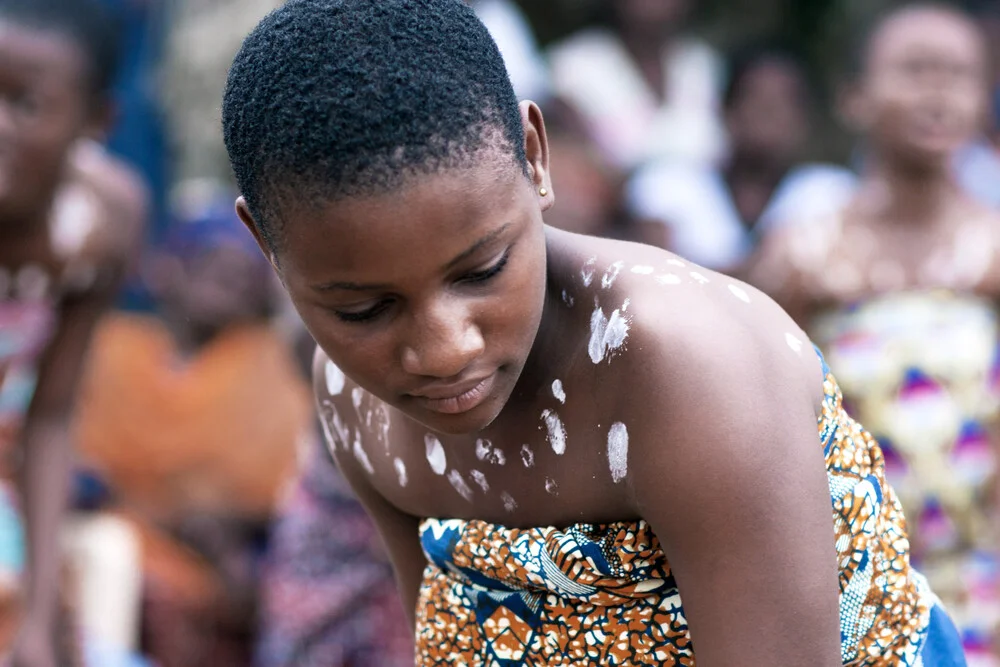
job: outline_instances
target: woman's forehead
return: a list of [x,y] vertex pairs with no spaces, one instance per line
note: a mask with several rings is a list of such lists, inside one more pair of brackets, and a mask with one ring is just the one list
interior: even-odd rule
[[28,26],[0,17],[0,66],[6,65],[10,71],[17,72],[35,81],[44,76],[48,82],[56,78],[67,83],[82,81],[86,62],[83,51],[72,37],[58,30]]

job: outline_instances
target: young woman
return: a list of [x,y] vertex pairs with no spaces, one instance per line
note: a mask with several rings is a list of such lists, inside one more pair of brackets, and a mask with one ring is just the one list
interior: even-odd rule
[[851,411],[880,439],[889,474],[908,517],[914,560],[954,615],[970,655],[982,655],[984,665],[1000,665],[1000,545],[997,532],[996,423],[1000,413],[997,301],[1000,297],[1000,217],[971,199],[956,182],[951,160],[980,130],[988,99],[986,48],[974,22],[953,10],[918,5],[887,15],[872,32],[858,78],[848,98],[848,113],[867,140],[863,175],[858,191],[846,207],[834,216],[797,225],[767,240],[750,278],[789,310],[812,333],[839,374]]
[[[57,535],[68,489],[70,409],[90,333],[99,315],[112,303],[139,233],[144,203],[141,189],[125,171],[89,143],[101,133],[109,116],[106,93],[114,69],[114,32],[97,5],[53,0],[1,0],[0,5],[0,449],[4,458],[0,539],[0,656],[8,656],[14,639],[18,640],[13,664],[46,667],[57,664],[57,621],[59,566]],[[21,582],[26,561],[19,509],[27,518],[28,583]]]
[[418,664],[522,665],[726,665],[964,665],[954,628],[920,575],[909,568],[903,520],[875,441],[842,410],[837,385],[796,324],[761,292],[651,247],[579,236],[546,227],[541,214],[554,204],[544,123],[534,103],[517,103],[497,49],[472,12],[459,0],[293,0],[263,21],[246,41],[231,70],[223,110],[226,143],[243,194],[237,209],[274,266],[319,347],[315,368],[317,395],[332,451],[389,546],[405,605],[415,624]]

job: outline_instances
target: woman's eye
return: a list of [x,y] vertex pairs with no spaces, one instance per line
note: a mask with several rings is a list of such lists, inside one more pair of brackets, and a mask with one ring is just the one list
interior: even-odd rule
[[482,283],[488,281],[501,273],[508,263],[510,256],[509,248],[500,259],[492,266],[485,270],[468,274],[461,279],[461,282],[470,283]]
[[356,323],[367,322],[374,319],[387,309],[391,302],[388,300],[383,300],[371,307],[360,311],[348,311],[334,310],[334,314],[340,319],[345,322]]

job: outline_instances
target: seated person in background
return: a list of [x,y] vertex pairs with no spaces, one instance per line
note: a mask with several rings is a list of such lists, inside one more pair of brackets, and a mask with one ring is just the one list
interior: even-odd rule
[[0,634],[0,664],[11,659],[15,667],[51,667],[80,661],[75,635],[59,608],[62,557],[58,540],[68,493],[71,462],[70,417],[84,356],[95,324],[114,301],[141,237],[146,204],[145,191],[132,174],[92,143],[103,136],[111,116],[109,90],[116,68],[117,30],[100,5],[84,0],[0,0],[0,460]]
[[897,490],[908,519],[914,564],[923,570],[963,631],[966,653],[983,665],[999,665],[996,640],[1000,637],[1000,538],[995,490],[998,463],[996,429],[1000,409],[997,304],[1000,299],[1000,215],[972,200],[955,181],[952,156],[978,132],[987,102],[987,69],[983,40],[972,20],[953,9],[918,5],[887,14],[876,26],[863,51],[863,66],[847,99],[847,115],[865,136],[867,153],[859,191],[840,212],[806,225],[794,224],[767,237],[749,272],[750,280],[780,302],[826,351],[852,411],[880,440],[889,478]]
[[773,45],[746,49],[731,60],[730,77],[724,96],[725,120],[729,136],[729,155],[720,168],[676,160],[662,160],[639,170],[628,185],[628,210],[639,219],[659,222],[667,228],[671,250],[706,267],[729,272],[738,271],[755,246],[760,232],[794,215],[806,218],[833,210],[848,198],[854,186],[854,177],[848,170],[833,166],[800,164],[810,140],[812,107],[808,76],[797,56]]
[[121,314],[108,319],[98,330],[80,407],[77,431],[82,462],[105,482],[113,499],[110,507],[129,519],[139,534],[147,603],[144,620],[147,652],[161,665],[191,667],[246,663],[252,643],[256,569],[279,493],[294,471],[299,444],[312,435],[314,421],[308,391],[290,349],[269,323],[274,293],[267,263],[247,240],[230,205],[210,201],[176,222],[163,248],[151,262],[146,278],[161,308],[162,319]]

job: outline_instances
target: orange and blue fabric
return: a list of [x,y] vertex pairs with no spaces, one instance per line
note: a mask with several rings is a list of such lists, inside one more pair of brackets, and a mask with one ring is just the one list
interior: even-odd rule
[[[417,664],[422,666],[452,664],[486,667],[613,665],[623,667],[643,665],[694,666],[696,658],[678,589],[662,547],[646,521],[598,525],[578,524],[568,528],[511,529],[479,521],[427,519],[421,526],[421,541],[428,560],[417,608]],[[825,398],[817,429],[826,460],[840,570],[841,657],[844,665],[900,667],[960,667],[966,664],[958,634],[923,577],[910,566],[904,518],[895,494],[885,479],[883,458],[876,440],[845,412],[839,387],[825,365]]]

